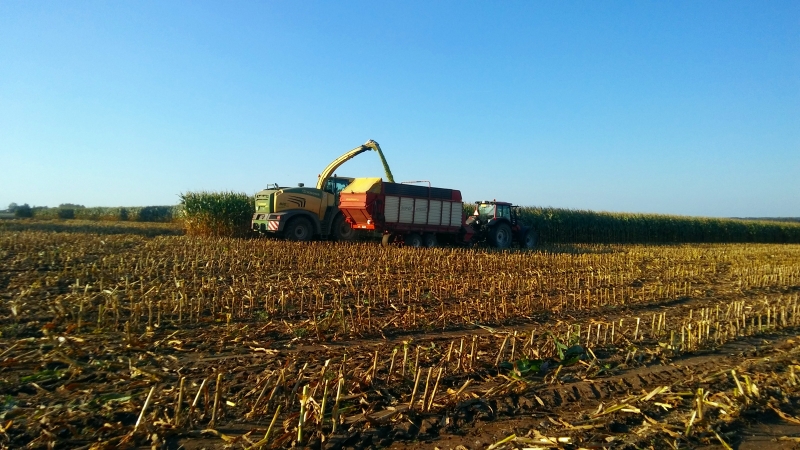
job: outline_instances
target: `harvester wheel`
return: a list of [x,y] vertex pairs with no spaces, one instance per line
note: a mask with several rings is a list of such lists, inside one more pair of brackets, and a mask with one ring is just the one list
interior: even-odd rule
[[409,233],[406,237],[404,242],[406,246],[410,247],[414,247],[418,248],[423,246],[423,241],[421,236],[417,233]]
[[287,224],[285,231],[285,235],[288,240],[299,241],[307,241],[311,239],[313,235],[312,225],[309,220],[303,217],[296,217]]
[[391,233],[387,233],[382,235],[382,245],[383,247],[387,247],[391,246],[394,242],[396,236]]
[[435,233],[427,233],[423,235],[424,246],[430,248],[437,247],[438,243],[437,238]]
[[510,227],[505,223],[499,223],[489,230],[489,240],[491,245],[496,248],[500,249],[504,249],[509,247],[512,241],[512,235]]
[[342,214],[338,214],[334,219],[332,226],[333,239],[336,241],[350,241],[354,239],[355,235],[355,230],[351,228],[349,223],[346,222],[345,218]]
[[532,231],[528,231],[523,237],[520,243],[522,248],[531,249],[535,247],[536,243],[536,234]]

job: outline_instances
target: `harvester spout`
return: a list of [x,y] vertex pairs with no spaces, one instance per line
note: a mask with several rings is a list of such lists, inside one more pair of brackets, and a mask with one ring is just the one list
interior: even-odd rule
[[394,183],[394,179],[388,164],[386,160],[378,143],[373,140],[369,140],[365,145],[372,147],[378,154],[384,168],[385,173],[387,177],[387,181]]

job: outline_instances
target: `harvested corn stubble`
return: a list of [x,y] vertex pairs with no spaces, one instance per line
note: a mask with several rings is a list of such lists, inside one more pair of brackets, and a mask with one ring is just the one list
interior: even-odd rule
[[[212,239],[127,232],[112,234],[5,228],[0,226],[0,387],[0,438],[8,448],[80,447],[95,442],[151,448],[173,438],[177,445],[264,447],[402,445],[425,442],[442,447],[575,447],[740,445],[763,416],[794,426],[800,419],[797,372],[800,324],[800,246],[759,244],[645,245],[572,245],[531,252],[500,252],[446,248],[431,250],[385,248],[367,243],[297,243],[272,240]],[[464,436],[481,436],[479,446]]]

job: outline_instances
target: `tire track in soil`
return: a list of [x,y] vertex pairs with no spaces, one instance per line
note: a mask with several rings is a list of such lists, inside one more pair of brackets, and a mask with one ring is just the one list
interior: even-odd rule
[[[566,312],[540,312],[531,316],[508,320],[501,323],[470,324],[461,324],[436,331],[424,330],[395,331],[381,335],[366,335],[362,337],[341,337],[337,340],[326,341],[318,344],[306,343],[295,345],[290,349],[280,349],[289,353],[298,352],[314,352],[325,349],[374,346],[378,343],[390,345],[399,345],[405,341],[432,342],[448,341],[474,335],[483,336],[487,335],[538,330],[555,320],[573,322],[596,320],[610,321],[638,316],[647,317],[655,313],[672,315],[671,311],[694,309],[717,306],[722,302],[738,301],[766,296],[782,296],[786,292],[758,292],[747,295],[703,297],[682,297],[651,302],[606,306],[584,310],[577,310]],[[275,345],[291,340],[275,339]]]
[[[607,405],[614,404],[628,396],[646,392],[660,386],[699,382],[706,376],[737,368],[751,361],[762,360],[765,355],[797,351],[796,342],[799,329],[788,329],[785,333],[751,336],[727,343],[716,350],[676,358],[668,365],[655,365],[633,368],[615,376],[560,385],[536,386],[517,394],[509,394],[495,398],[482,398],[467,400],[442,412],[441,416],[418,414],[413,420],[406,439],[401,433],[389,446],[394,449],[429,448],[455,448],[460,445],[468,449],[485,447],[513,433],[523,435],[531,429],[552,426],[546,416],[559,417],[581,415],[597,409],[601,402]],[[444,424],[449,418],[456,426]],[[540,404],[536,397],[545,405]]]

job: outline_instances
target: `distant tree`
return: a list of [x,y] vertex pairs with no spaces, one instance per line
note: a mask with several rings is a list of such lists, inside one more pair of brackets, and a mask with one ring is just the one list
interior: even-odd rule
[[60,208],[85,208],[85,206],[83,205],[68,203],[64,203],[57,206]]
[[19,205],[17,203],[13,202],[9,204],[8,208],[8,212],[14,213],[17,209]]
[[172,220],[172,213],[173,207],[169,206],[147,206],[140,209],[138,220],[144,222],[168,222]]
[[17,206],[14,212],[15,216],[18,217],[25,218],[29,218],[33,216],[33,212],[31,207],[26,203],[25,204]]

